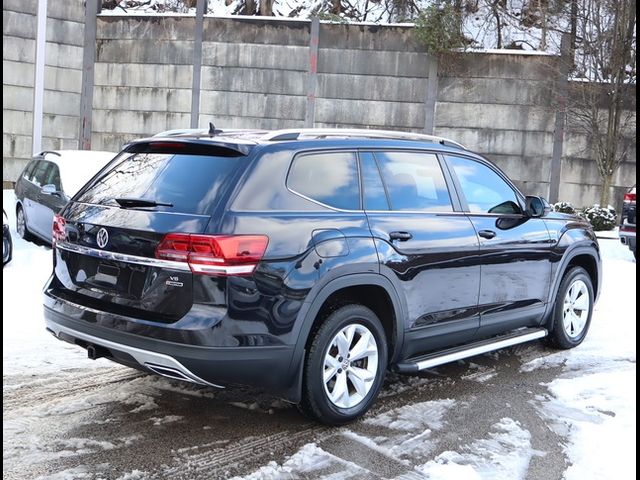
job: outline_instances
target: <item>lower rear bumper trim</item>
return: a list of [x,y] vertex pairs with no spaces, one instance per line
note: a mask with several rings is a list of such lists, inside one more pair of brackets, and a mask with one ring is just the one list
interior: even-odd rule
[[[94,345],[126,353],[132,357],[142,366],[162,375],[187,381],[198,384],[220,388],[224,387],[209,382],[197,376],[176,359],[168,355],[138,348],[96,337],[59,324],[47,318],[46,323],[47,328],[58,338],[62,334],[74,338],[88,342]],[[172,372],[173,375],[166,374],[162,372]]]

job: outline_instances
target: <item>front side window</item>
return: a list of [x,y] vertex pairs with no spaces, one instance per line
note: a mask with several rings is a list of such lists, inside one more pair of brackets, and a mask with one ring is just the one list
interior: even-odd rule
[[300,155],[294,159],[287,180],[287,187],[297,193],[331,207],[348,210],[356,210],[360,208],[360,196],[356,155],[352,152],[323,152],[317,153]]
[[447,156],[448,161],[452,167],[460,183],[463,195],[466,199],[470,212],[477,213],[512,214],[521,214],[522,211],[514,191],[508,183],[497,173],[489,167],[479,162],[465,158]]
[[435,154],[418,152],[397,152],[376,152],[375,154],[388,194],[392,210],[401,210],[447,212],[453,210],[451,200],[439,162]]
[[386,193],[379,171],[376,161],[372,153],[361,153],[360,156],[364,206],[364,210],[389,210]]

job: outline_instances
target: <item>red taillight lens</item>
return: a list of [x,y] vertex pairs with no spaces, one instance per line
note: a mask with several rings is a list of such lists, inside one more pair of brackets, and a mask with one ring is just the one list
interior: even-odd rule
[[54,217],[52,229],[52,242],[54,243],[66,240],[66,231],[65,227],[66,223],[65,219],[61,216],[56,214]]
[[636,200],[636,194],[634,193],[626,193],[624,196],[624,202],[635,202]]
[[264,253],[268,244],[268,237],[263,235],[235,235],[231,236],[219,235],[205,235],[170,233],[165,236],[156,249],[156,258],[183,262],[187,262],[193,273],[216,275],[245,275],[253,273]]

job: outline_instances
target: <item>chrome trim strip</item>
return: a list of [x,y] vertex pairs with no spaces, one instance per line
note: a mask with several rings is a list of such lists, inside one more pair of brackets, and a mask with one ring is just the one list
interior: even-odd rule
[[423,370],[451,362],[470,357],[507,347],[545,337],[548,333],[546,329],[541,329],[528,333],[515,337],[503,340],[499,340],[493,343],[476,347],[442,356],[418,362],[416,364],[419,370]]
[[185,380],[198,384],[220,388],[224,387],[206,381],[194,374],[174,358],[168,355],[150,351],[107,340],[77,331],[73,329],[60,325],[49,319],[46,319],[46,325],[58,338],[61,333],[92,343],[96,345],[126,353],[130,355],[141,365],[151,369],[155,366],[162,367],[176,371],[185,376]]
[[153,267],[184,271],[190,271],[189,263],[168,260],[137,256],[93,248],[66,242],[55,242],[54,247],[62,250],[103,259],[107,260],[118,261]]

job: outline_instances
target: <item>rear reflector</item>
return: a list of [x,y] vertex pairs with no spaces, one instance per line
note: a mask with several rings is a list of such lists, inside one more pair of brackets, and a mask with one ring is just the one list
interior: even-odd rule
[[268,244],[268,237],[263,235],[211,235],[168,233],[157,246],[155,254],[156,258],[188,263],[190,268],[193,273],[209,275],[247,275],[253,273],[258,263],[262,258]]
[[61,216],[56,214],[54,217],[52,229],[52,242],[54,243],[66,240],[66,229],[65,227],[66,223],[65,219]]

